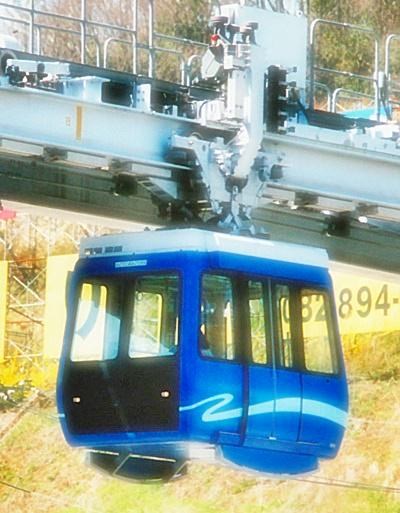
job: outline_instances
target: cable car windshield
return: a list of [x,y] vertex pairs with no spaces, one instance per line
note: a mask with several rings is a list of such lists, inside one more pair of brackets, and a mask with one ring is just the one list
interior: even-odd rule
[[[172,355],[176,353],[178,345],[179,300],[179,279],[177,275],[154,274],[141,276],[126,283],[118,279],[108,279],[103,282],[96,280],[87,280],[80,285],[71,351],[71,361],[95,361],[117,359],[122,338],[127,340],[129,358],[140,358]],[[123,317],[126,328],[122,329],[122,318]]]

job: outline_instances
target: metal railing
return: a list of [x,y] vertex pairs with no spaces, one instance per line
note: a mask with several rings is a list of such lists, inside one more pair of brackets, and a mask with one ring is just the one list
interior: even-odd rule
[[[184,84],[190,82],[188,75],[191,69],[191,58],[186,59],[184,49],[192,47],[202,51],[209,46],[203,43],[156,32],[155,27],[155,9],[154,0],[148,0],[148,13],[147,42],[139,42],[138,25],[138,17],[139,11],[138,0],[131,0],[131,12],[125,14],[132,19],[129,27],[94,20],[88,17],[87,0],[80,0],[80,16],[76,16],[43,10],[35,7],[35,0],[30,0],[30,7],[24,7],[0,0],[0,8],[10,11],[15,15],[0,14],[0,20],[23,26],[26,40],[27,40],[26,50],[30,53],[43,55],[43,32],[48,31],[65,34],[79,38],[79,57],[82,64],[87,64],[87,54],[89,42],[94,44],[96,65],[106,67],[110,64],[111,46],[117,44],[126,46],[132,51],[132,61],[128,69],[134,74],[138,73],[138,51],[144,51],[148,53],[148,77],[155,77],[157,55],[161,53],[176,57],[179,64],[180,81]],[[105,40],[101,42],[98,35],[92,32],[96,30],[103,30],[106,34]],[[176,45],[177,48],[163,47],[162,42]],[[57,26],[63,23],[70,26]],[[43,19],[49,20],[44,24]]]
[[[392,45],[394,41],[400,41],[400,34],[389,34],[385,41],[385,65],[384,72],[386,80],[387,95],[391,103],[398,103],[398,101],[394,100],[392,96],[393,93],[397,93],[397,99],[400,95],[400,78],[394,79],[392,76]],[[400,75],[399,71],[398,74]]]
[[347,95],[347,98],[353,98],[364,99],[374,101],[375,97],[366,93],[361,92],[341,87],[334,90],[332,97],[331,111],[335,113],[337,112],[338,101],[341,94]]
[[387,36],[385,43],[385,75],[389,81],[391,78],[391,56],[392,44],[395,40],[399,40],[400,42],[400,34],[391,34]]
[[[331,112],[337,112],[338,101],[341,94],[345,94],[349,98],[353,97],[354,98],[369,100],[372,102],[375,100],[375,96],[369,94],[344,88],[337,88],[333,93],[332,97],[332,101]],[[398,108],[400,105],[400,101],[393,98],[388,97],[385,101],[381,100],[381,110],[384,112],[387,119],[392,119],[392,114],[390,107],[396,106]],[[369,108],[366,105],[365,108]]]
[[[380,107],[381,103],[379,81],[379,70],[380,62],[379,58],[380,50],[379,40],[374,30],[367,28],[355,25],[327,20],[319,19],[315,19],[310,26],[310,32],[309,43],[310,47],[309,72],[309,100],[310,108],[314,108],[315,80],[315,72],[318,71],[330,74],[334,74],[348,78],[352,78],[372,83],[374,90],[374,108],[376,119],[380,120]],[[363,75],[347,71],[330,68],[320,67],[315,64],[315,52],[316,54],[315,42],[316,30],[319,25],[326,25],[363,33],[373,39],[374,43],[374,63],[372,75]]]
[[[319,90],[323,93],[326,98],[327,111],[331,111],[332,101],[332,92],[329,86],[324,83],[320,82],[314,80],[313,87],[314,103],[315,101],[316,92]],[[307,79],[306,84],[309,90],[310,90],[310,81],[308,80]]]

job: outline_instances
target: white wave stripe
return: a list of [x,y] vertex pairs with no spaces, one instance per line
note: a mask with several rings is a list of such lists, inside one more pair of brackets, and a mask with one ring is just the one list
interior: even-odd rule
[[340,425],[346,428],[348,421],[348,413],[330,404],[318,401],[306,399],[303,399],[303,405],[302,412],[307,415],[318,416],[331,421]]
[[211,402],[217,401],[217,403],[212,406],[205,411],[202,416],[203,422],[209,422],[225,420],[236,418],[240,418],[243,413],[243,408],[236,408],[228,410],[223,411],[219,411],[233,401],[234,397],[233,394],[225,393],[214,396],[207,398],[192,405],[180,407],[180,411],[192,410]]
[[[300,397],[289,397],[285,398],[280,398],[275,401],[271,400],[255,404],[249,406],[248,416],[276,413],[301,413],[325,419],[342,426],[346,428],[348,416],[347,412],[325,402],[307,399],[303,399]],[[241,417],[243,413],[243,408],[233,408],[221,411],[225,407],[229,405],[234,400],[234,396],[228,393],[224,393],[207,398],[191,405],[179,407],[181,412],[196,409],[206,404],[215,403],[203,412],[202,417],[202,422],[213,422],[227,420]]]

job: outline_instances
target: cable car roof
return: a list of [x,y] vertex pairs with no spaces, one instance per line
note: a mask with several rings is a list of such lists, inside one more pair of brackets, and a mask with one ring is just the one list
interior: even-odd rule
[[108,256],[121,256],[184,251],[211,252],[221,252],[296,263],[326,268],[328,267],[328,257],[325,250],[305,246],[260,239],[190,228],[191,229],[167,230],[159,230],[108,235],[84,239],[80,246],[80,258],[92,258]]

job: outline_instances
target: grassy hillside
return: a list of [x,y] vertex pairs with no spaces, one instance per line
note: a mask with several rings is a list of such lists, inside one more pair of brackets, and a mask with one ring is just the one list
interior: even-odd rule
[[322,478],[364,483],[389,487],[400,487],[400,381],[392,379],[387,381],[362,380],[351,385],[352,405],[352,419],[340,456],[334,461],[324,462],[320,471],[314,475],[307,476],[305,482],[258,478],[250,474],[216,466],[203,465],[196,463],[191,465],[189,476],[177,482],[165,485],[137,485],[105,477],[85,465],[83,452],[66,447],[52,408],[31,410],[0,444],[0,479],[33,492],[29,493],[0,485],[0,513],[132,513],[292,513],[368,513],[400,513],[400,494],[318,484],[310,482]]

